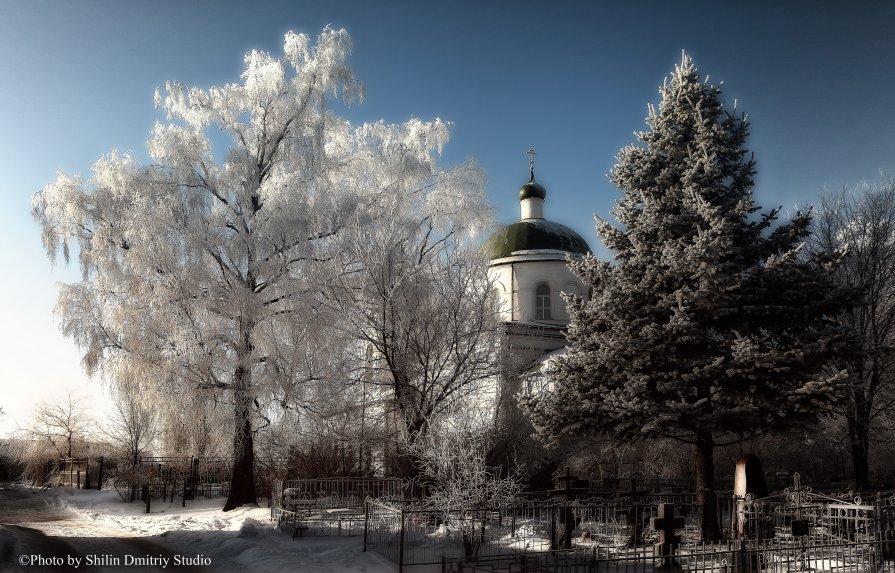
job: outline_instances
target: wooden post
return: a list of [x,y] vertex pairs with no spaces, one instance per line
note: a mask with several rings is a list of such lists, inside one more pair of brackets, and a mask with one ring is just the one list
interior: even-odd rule
[[145,503],[145,512],[146,514],[150,513],[150,501],[151,497],[149,494],[149,489],[148,484],[143,486],[142,490]]
[[183,492],[182,507],[186,507],[185,506],[187,491],[187,485],[188,479],[185,477],[183,481]]
[[97,483],[97,490],[102,490],[103,473],[104,465],[104,458],[102,455],[99,460],[98,476]]
[[79,468],[76,472],[76,488],[79,489],[81,488],[81,472]]

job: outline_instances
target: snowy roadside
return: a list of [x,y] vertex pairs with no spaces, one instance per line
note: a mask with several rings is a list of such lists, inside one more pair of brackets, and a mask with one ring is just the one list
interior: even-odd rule
[[[34,494],[50,498],[54,505],[68,510],[66,519],[47,521],[36,518],[34,522],[22,521],[20,525],[39,529],[48,535],[69,538],[133,537],[142,538],[185,558],[198,559],[192,563],[206,565],[202,571],[225,571],[242,570],[256,572],[300,571],[304,573],[393,573],[398,567],[374,552],[362,552],[362,540],[358,537],[344,538],[295,538],[274,529],[269,518],[269,509],[262,507],[244,507],[225,513],[221,511],[224,499],[190,501],[185,508],[177,504],[158,502],[152,504],[150,514],[145,514],[142,503],[123,503],[115,491],[96,491],[59,488]],[[21,545],[14,540],[0,539],[0,545],[21,552]],[[0,536],[11,536],[11,531],[0,528]]]

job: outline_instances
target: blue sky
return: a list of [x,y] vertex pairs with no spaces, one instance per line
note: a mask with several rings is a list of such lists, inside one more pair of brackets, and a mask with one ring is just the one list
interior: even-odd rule
[[722,82],[726,99],[747,113],[753,125],[749,143],[758,163],[756,198],[764,207],[783,206],[785,212],[814,203],[821,191],[895,175],[895,33],[895,2],[619,1],[615,2],[451,1],[367,1],[221,2],[208,0],[86,1],[0,0],[0,108],[6,113],[0,128],[0,191],[5,200],[0,229],[5,280],[0,281],[0,306],[6,327],[0,335],[0,403],[10,414],[0,421],[0,433],[22,422],[32,402],[72,387],[94,401],[100,383],[84,381],[75,347],[59,335],[52,313],[56,281],[76,279],[76,269],[51,268],[42,251],[38,229],[29,216],[31,194],[53,180],[56,169],[87,175],[93,161],[114,148],[146,158],[145,143],[157,115],[152,93],[169,78],[204,87],[238,79],[244,52],[256,47],[278,54],[287,29],[315,35],[327,24],[348,29],[354,40],[353,68],[366,86],[367,101],[342,113],[353,121],[443,118],[456,124],[444,163],[459,163],[472,156],[488,174],[487,192],[502,223],[518,218],[517,188],[527,179],[527,149],[537,148],[537,177],[548,189],[546,215],[577,230],[602,254],[592,230],[593,213],[607,216],[618,194],[606,177],[620,148],[634,141],[633,132],[643,128],[647,105],[658,101],[657,89],[686,49],[703,74]]

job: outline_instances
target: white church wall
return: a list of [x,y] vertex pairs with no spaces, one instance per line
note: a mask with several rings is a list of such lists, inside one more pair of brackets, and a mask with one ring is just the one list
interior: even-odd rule
[[538,321],[535,294],[537,286],[544,282],[550,287],[551,319],[539,321],[554,324],[567,324],[569,319],[565,303],[560,296],[562,292],[580,295],[583,291],[581,281],[569,268],[564,254],[555,254],[548,258],[544,255],[520,255],[493,261],[489,271],[500,297],[501,318],[505,321]]

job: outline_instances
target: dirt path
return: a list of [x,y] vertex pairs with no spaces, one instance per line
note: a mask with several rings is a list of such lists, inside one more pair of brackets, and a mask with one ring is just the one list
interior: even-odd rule
[[36,573],[46,571],[86,571],[90,573],[167,571],[186,572],[200,571],[204,572],[219,571],[221,568],[197,567],[176,564],[176,553],[151,538],[128,536],[122,536],[121,532],[105,529],[80,521],[77,513],[66,509],[52,493],[31,491],[14,488],[0,488],[0,572]]

